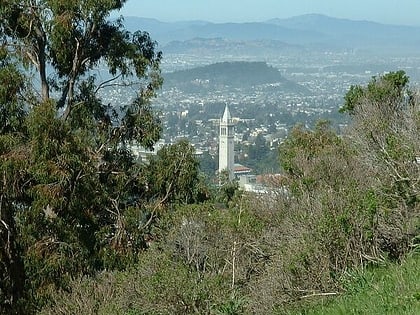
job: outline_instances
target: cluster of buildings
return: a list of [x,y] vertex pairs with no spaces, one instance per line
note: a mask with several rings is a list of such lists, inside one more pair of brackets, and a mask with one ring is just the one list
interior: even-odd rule
[[[261,184],[258,175],[251,175],[252,169],[246,166],[236,163],[235,162],[235,124],[228,105],[226,105],[222,116],[219,121],[219,136],[218,155],[219,157],[218,170],[213,170],[219,174],[219,175],[224,173],[229,181],[237,180],[241,189],[249,191],[260,193],[266,192],[266,188]],[[130,149],[135,157],[145,162],[149,156],[154,155],[165,145],[165,141],[163,140],[157,142],[153,150],[149,150],[137,144],[130,145]],[[203,152],[198,151],[197,154],[201,154]]]

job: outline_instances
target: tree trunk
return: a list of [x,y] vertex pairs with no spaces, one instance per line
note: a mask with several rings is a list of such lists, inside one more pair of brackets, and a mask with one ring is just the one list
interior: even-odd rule
[[45,31],[43,28],[41,19],[39,21],[37,16],[33,22],[34,24],[34,30],[36,42],[35,49],[37,50],[36,54],[37,58],[39,75],[40,75],[41,87],[41,93],[42,101],[44,102],[48,100],[50,95],[49,94],[49,86],[47,81],[46,66],[46,53],[47,39]]
[[45,102],[49,99],[50,95],[49,94],[49,86],[47,80],[46,68],[45,47],[45,42],[41,39],[38,44],[39,48],[38,58],[39,64],[39,72],[41,84],[41,91],[42,101]]
[[12,213],[11,207],[3,202],[3,198],[1,198],[0,203],[0,275],[1,279],[0,284],[1,297],[4,299],[0,303],[0,314],[24,314],[21,303],[20,303],[25,294],[25,289],[24,285],[25,281],[25,276],[24,265],[16,245],[16,231],[15,222]]

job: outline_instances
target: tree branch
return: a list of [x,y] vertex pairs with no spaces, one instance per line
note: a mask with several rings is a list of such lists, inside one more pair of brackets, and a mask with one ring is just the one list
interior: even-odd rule
[[101,89],[105,87],[114,86],[116,85],[112,84],[107,84],[116,80],[122,76],[120,73],[118,76],[117,74],[117,76],[105,81],[101,82],[95,90],[94,93],[95,94]]

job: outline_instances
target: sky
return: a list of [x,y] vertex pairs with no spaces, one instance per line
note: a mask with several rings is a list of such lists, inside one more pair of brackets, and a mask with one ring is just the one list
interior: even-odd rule
[[366,20],[389,24],[414,25],[420,25],[420,0],[128,0],[120,14],[124,16],[135,16],[153,18],[167,22],[190,20],[204,20],[212,22],[250,22],[263,21],[273,18],[283,18],[312,13],[324,14],[329,16],[357,20]]

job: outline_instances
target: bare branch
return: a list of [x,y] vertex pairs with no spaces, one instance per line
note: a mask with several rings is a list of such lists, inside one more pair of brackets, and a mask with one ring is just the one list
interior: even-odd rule
[[120,74],[118,75],[117,76],[105,81],[101,82],[95,90],[95,94],[101,89],[105,87],[114,86],[116,85],[112,84],[109,84],[109,83],[114,81],[118,79],[123,75]]

